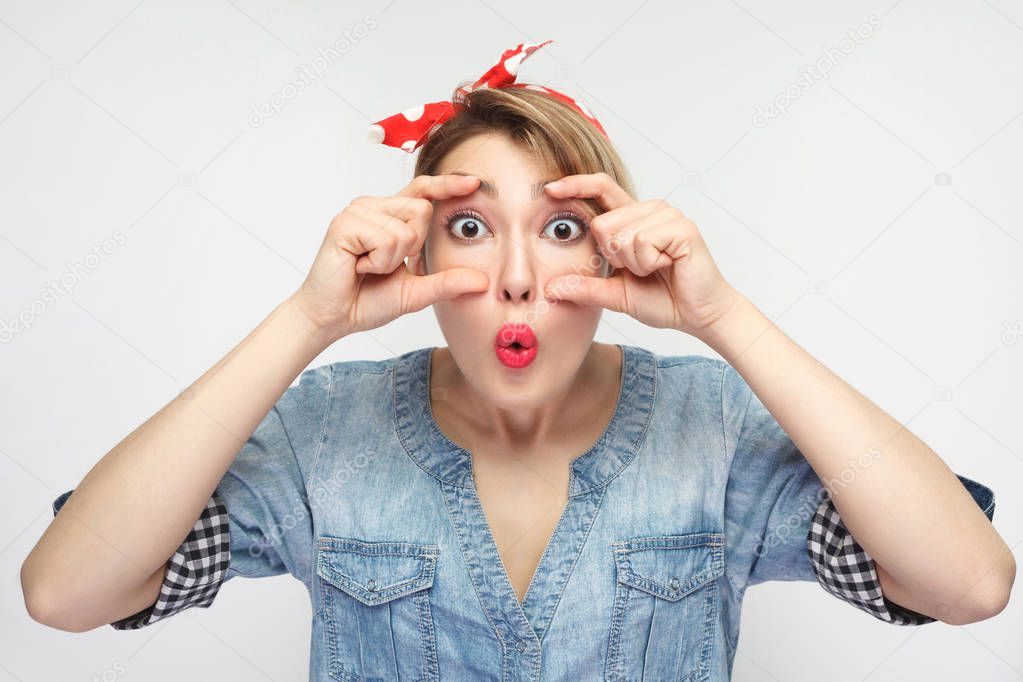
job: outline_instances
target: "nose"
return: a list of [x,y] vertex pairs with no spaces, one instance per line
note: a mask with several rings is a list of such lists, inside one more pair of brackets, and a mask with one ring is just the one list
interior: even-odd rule
[[498,294],[503,302],[520,303],[530,303],[535,300],[538,284],[536,280],[537,270],[534,257],[523,245],[508,240],[502,247],[504,252],[500,260],[500,272],[497,278],[497,288]]

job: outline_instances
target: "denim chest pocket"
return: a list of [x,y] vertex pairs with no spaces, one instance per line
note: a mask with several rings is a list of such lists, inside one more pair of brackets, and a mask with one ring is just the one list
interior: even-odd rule
[[715,583],[724,573],[723,533],[691,533],[687,534],[634,538],[611,543],[615,566],[616,583],[605,672],[606,679],[621,682],[653,679],[680,682],[697,682],[709,678],[719,604],[718,590]]
[[347,682],[364,682],[370,680],[403,680],[422,681],[438,679],[436,644],[430,601],[439,550],[438,546],[403,542],[374,542],[323,535],[318,538],[316,569],[320,584],[320,604],[330,677]]

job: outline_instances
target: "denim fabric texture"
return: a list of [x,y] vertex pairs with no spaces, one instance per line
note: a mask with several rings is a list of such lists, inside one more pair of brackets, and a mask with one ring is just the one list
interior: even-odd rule
[[[811,555],[811,520],[829,510],[828,541],[814,543],[821,553],[832,543],[849,553],[853,540],[835,514],[820,478],[739,374],[722,360],[693,355],[664,356],[633,345],[618,345],[623,354],[622,384],[613,416],[600,438],[571,463],[568,501],[521,604],[512,589],[474,485],[471,455],[442,434],[430,406],[430,347],[382,360],[344,361],[305,370],[260,423],[219,484],[208,508],[185,544],[202,545],[207,578],[197,577],[194,604],[180,598],[181,608],[209,606],[219,584],[235,577],[256,578],[288,573],[307,586],[313,613],[309,679],[349,681],[388,680],[669,680],[691,682],[730,679],[738,637],[743,596],[750,586],[770,581],[823,581],[829,558]],[[877,590],[865,601],[846,585],[838,596],[880,619],[891,621]],[[993,493],[985,485],[959,477],[980,505],[993,512]],[[216,510],[226,511],[228,535],[208,532]],[[166,609],[134,620],[139,627],[174,612]],[[227,565],[226,572],[209,545],[214,535]],[[876,581],[869,556],[864,565]]]

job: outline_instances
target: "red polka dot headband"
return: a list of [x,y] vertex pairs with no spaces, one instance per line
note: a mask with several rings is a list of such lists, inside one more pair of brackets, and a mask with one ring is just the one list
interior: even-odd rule
[[[410,153],[414,152],[426,139],[435,125],[441,124],[455,115],[457,105],[449,101],[440,101],[420,105],[390,116],[374,123],[369,128],[369,141],[398,148]],[[522,88],[544,92],[571,106],[597,127],[606,137],[607,133],[599,122],[585,106],[565,94],[540,85],[515,83],[519,65],[534,52],[554,40],[548,40],[534,45],[520,44],[516,47],[504,51],[497,63],[488,70],[470,87],[459,87],[458,91],[465,94],[477,89],[488,88]]]

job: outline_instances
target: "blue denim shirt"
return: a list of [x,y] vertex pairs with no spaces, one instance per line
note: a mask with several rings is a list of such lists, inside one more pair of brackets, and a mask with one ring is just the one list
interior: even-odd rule
[[[306,370],[263,419],[218,486],[214,498],[228,510],[231,562],[217,583],[239,576],[253,578],[290,573],[307,587],[313,607],[310,671],[311,680],[672,680],[688,682],[730,679],[738,637],[743,596],[749,586],[772,580],[824,580],[807,547],[812,518],[830,503],[822,481],[739,374],[724,361],[700,356],[661,356],[635,346],[623,345],[622,384],[612,419],[593,446],[571,462],[568,501],[520,605],[505,570],[475,488],[470,454],[440,431],[430,409],[430,348],[421,348],[387,360],[339,362]],[[990,518],[994,498],[989,488],[960,477]],[[877,605],[899,608],[881,597],[873,573]],[[442,387],[434,387],[433,400],[445,399]]]

